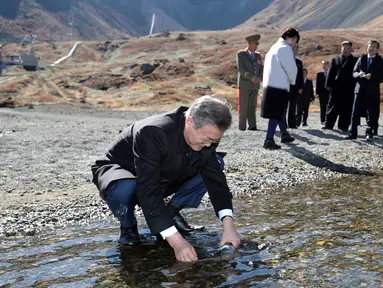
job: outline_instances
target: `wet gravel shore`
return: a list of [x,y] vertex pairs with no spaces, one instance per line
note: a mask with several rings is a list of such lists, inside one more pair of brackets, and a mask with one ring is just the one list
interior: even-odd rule
[[[1,217],[0,240],[4,243],[9,239],[39,235],[50,229],[72,225],[84,225],[90,221],[102,219],[112,219],[108,208],[99,198],[97,189],[91,182],[90,164],[98,157],[123,127],[155,112],[135,112],[102,110],[85,107],[42,105],[33,108],[0,109],[0,153],[2,164],[0,168],[0,213]],[[383,138],[379,135],[371,144],[364,141],[364,126],[359,129],[360,139],[351,141],[341,140],[346,134],[338,130],[320,130],[319,113],[310,113],[308,127],[290,130],[296,141],[289,145],[282,144],[282,149],[278,151],[269,151],[262,148],[267,125],[267,121],[258,117],[258,131],[237,131],[236,113],[233,127],[224,135],[219,151],[227,152],[225,170],[229,185],[235,197],[247,195],[254,197],[262,197],[262,193],[283,193],[284,188],[308,181],[321,181],[350,174],[365,174],[383,170]],[[280,142],[279,133],[276,138],[276,143]],[[203,203],[208,202],[207,196]]]

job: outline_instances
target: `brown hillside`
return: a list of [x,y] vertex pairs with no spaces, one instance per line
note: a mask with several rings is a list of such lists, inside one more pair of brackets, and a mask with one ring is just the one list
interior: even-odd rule
[[383,15],[383,6],[381,0],[367,0],[363,1],[359,0],[313,0],[309,1],[305,0],[274,0],[268,7],[252,17],[242,25],[238,26],[242,28],[254,28],[263,25],[271,25],[279,27],[291,26],[295,26],[302,30],[324,29],[345,28],[355,27],[366,23],[379,16]]
[[[235,108],[237,102],[235,53],[245,46],[244,36],[255,31],[238,30],[215,32],[171,33],[167,35],[155,35],[151,38],[148,37],[109,42],[82,42],[74,56],[56,67],[50,69],[49,64],[67,54],[73,44],[68,42],[58,43],[37,42],[35,49],[44,70],[33,73],[26,73],[20,68],[10,67],[9,78],[0,77],[0,99],[11,97],[17,105],[45,103],[87,103],[91,105],[116,109],[163,110],[182,104],[187,104],[197,97],[204,94],[217,94],[227,97]],[[354,42],[355,56],[364,53],[367,41],[371,38],[383,39],[383,30],[376,29],[368,33],[363,29],[350,29],[346,30],[323,30],[302,32],[300,53],[302,61],[314,80],[323,59],[330,59],[339,53],[341,41],[348,39]],[[277,39],[281,31],[261,29],[262,38],[259,50],[263,56]],[[155,65],[155,70],[151,73],[143,75],[140,66],[145,63]],[[16,45],[7,45],[4,54],[14,51]]]

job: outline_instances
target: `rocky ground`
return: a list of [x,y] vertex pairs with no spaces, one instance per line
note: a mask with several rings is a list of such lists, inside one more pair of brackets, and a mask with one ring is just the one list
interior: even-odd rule
[[[0,152],[2,163],[0,170],[0,213],[1,217],[0,237],[4,242],[11,238],[37,235],[50,229],[72,225],[83,225],[93,220],[104,219],[112,219],[107,207],[99,198],[96,188],[91,182],[90,165],[114,138],[122,127],[155,112],[135,112],[94,109],[86,106],[79,107],[64,105],[40,105],[33,108],[0,109]],[[227,152],[225,169],[230,187],[235,197],[249,196],[258,198],[263,193],[273,191],[276,195],[286,187],[309,181],[320,181],[349,174],[369,173],[383,170],[383,159],[382,155],[383,141],[382,137],[377,137],[373,143],[366,143],[363,138],[364,126],[360,130],[358,140],[350,141],[341,140],[345,134],[337,130],[329,131],[320,129],[319,117],[318,113],[310,113],[309,126],[290,131],[296,140],[292,145],[284,145],[280,151],[269,151],[262,148],[267,122],[263,119],[258,118],[260,131],[237,131],[236,113],[234,126],[225,134],[219,149]]]

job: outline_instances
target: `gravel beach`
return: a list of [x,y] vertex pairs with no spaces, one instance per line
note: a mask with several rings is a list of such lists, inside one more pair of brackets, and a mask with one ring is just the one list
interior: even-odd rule
[[[0,152],[2,163],[0,170],[0,192],[1,196],[0,211],[1,216],[0,237],[2,243],[13,236],[20,237],[37,235],[50,229],[72,225],[83,225],[94,220],[113,219],[106,205],[99,199],[98,192],[91,180],[90,166],[126,124],[147,117],[155,112],[138,112],[103,110],[95,108],[54,105],[40,105],[33,108],[0,109]],[[218,150],[227,152],[225,170],[229,185],[235,197],[249,195],[253,197],[261,197],[262,193],[279,193],[286,187],[309,181],[321,181],[350,174],[365,174],[383,170],[383,137],[377,136],[371,144],[364,141],[364,127],[359,128],[359,139],[351,141],[341,140],[346,134],[338,130],[320,130],[319,113],[310,113],[307,127],[290,130],[296,141],[289,145],[282,144],[282,149],[278,151],[269,151],[262,148],[267,124],[265,119],[257,118],[259,131],[246,131],[242,132],[237,130],[237,113],[233,114],[235,121],[232,127],[225,135]],[[276,142],[280,142],[279,133]],[[208,202],[205,196],[204,203]]]

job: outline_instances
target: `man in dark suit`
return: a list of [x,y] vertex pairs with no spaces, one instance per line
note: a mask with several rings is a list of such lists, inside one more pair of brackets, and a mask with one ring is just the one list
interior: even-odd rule
[[[217,216],[221,219],[223,226],[221,245],[227,242],[237,247],[240,242],[239,236],[233,225],[233,217],[232,196],[227,185],[226,178],[222,170],[222,158],[216,156],[216,148],[225,131],[231,126],[232,119],[229,107],[222,99],[209,96],[203,96],[195,101],[190,108],[180,107],[168,113],[152,116],[137,122],[124,129],[111,144],[104,155],[98,159],[92,166],[93,182],[99,189],[101,197],[105,200],[113,213],[121,223],[121,229],[119,241],[122,245],[138,245],[140,241],[134,210],[137,203],[141,208],[152,234],[160,234],[170,245],[174,250],[177,260],[188,262],[197,260],[197,254],[189,242],[184,239],[177,229],[174,217],[184,207],[198,207],[204,194],[208,192]],[[163,198],[174,194],[169,204],[165,205]]]
[[298,44],[294,44],[293,50],[297,67],[297,75],[295,85],[290,85],[289,99],[288,108],[288,120],[287,118],[288,127],[293,129],[297,128],[296,118],[297,112],[297,99],[303,92],[303,83],[304,79],[303,74],[303,64],[301,60],[296,58],[299,48]]
[[256,117],[256,112],[258,93],[263,75],[263,65],[260,53],[256,51],[259,44],[260,38],[260,34],[257,34],[246,37],[248,44],[246,49],[238,51],[236,58],[238,73],[237,81],[238,91],[238,103],[239,125],[238,127],[240,131],[246,130],[246,122],[248,122],[247,130],[257,130]]
[[320,106],[320,120],[322,125],[324,125],[325,121],[326,110],[327,108],[329,97],[330,92],[329,91],[325,86],[328,75],[329,63],[327,60],[322,60],[322,65],[323,71],[317,73],[316,80],[316,97],[319,98]]
[[303,122],[302,126],[309,126],[307,125],[307,121],[309,110],[310,102],[315,100],[315,99],[312,80],[308,79],[307,78],[308,74],[308,70],[307,69],[303,69],[304,81],[304,86],[302,94],[298,94],[297,105],[297,123],[298,127],[300,126],[301,122]]
[[326,83],[326,87],[330,92],[330,96],[326,114],[325,125],[321,128],[326,129],[333,129],[336,121],[339,115],[338,128],[343,131],[348,131],[351,119],[352,110],[354,99],[354,92],[356,81],[353,76],[353,70],[357,60],[358,59],[351,54],[352,46],[352,42],[348,41],[342,42],[341,55],[332,59]]
[[367,49],[367,54],[363,54],[358,60],[354,68],[354,78],[358,79],[355,89],[355,99],[353,109],[350,133],[345,139],[357,139],[357,128],[360,123],[360,116],[367,116],[366,141],[371,142],[373,139],[373,129],[375,128],[377,120],[377,110],[378,99],[380,99],[380,83],[383,82],[383,58],[377,53],[380,46],[378,41],[372,40],[368,42]]

